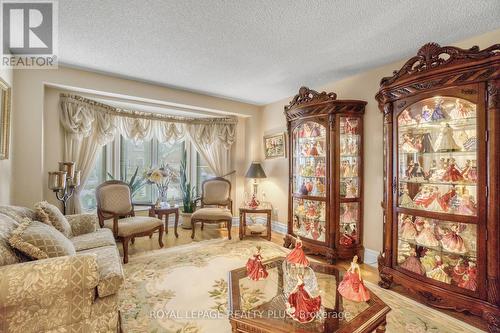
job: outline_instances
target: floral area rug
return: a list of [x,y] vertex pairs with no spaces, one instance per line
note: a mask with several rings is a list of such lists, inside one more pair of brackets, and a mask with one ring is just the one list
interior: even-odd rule
[[[126,279],[120,294],[120,308],[124,332],[175,333],[231,333],[231,327],[225,314],[228,301],[228,271],[244,266],[257,245],[261,246],[264,260],[286,255],[289,251],[276,244],[262,240],[229,240],[217,239],[166,249],[157,250],[130,257],[129,263],[124,266]],[[367,287],[381,298],[392,310],[387,317],[387,333],[450,333],[483,332],[466,324],[391,291],[384,290],[373,284],[367,282]],[[250,307],[262,297],[259,290],[249,290],[244,298]]]

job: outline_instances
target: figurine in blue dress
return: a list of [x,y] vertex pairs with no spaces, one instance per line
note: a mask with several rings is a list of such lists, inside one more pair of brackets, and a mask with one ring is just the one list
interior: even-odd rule
[[435,105],[434,112],[433,112],[431,117],[432,121],[439,121],[445,119],[446,117],[444,113],[443,106],[443,101],[442,99],[438,99]]

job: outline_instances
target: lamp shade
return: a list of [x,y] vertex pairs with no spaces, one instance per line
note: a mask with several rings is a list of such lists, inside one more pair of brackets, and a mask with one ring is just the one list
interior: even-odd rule
[[260,163],[258,162],[252,162],[247,172],[245,177],[248,178],[266,178],[266,175]]

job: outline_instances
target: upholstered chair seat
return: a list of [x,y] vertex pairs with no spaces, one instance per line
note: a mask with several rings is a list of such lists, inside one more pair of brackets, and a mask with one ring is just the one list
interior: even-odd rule
[[201,223],[201,229],[203,230],[205,223],[214,223],[225,222],[228,230],[228,239],[231,239],[232,215],[232,200],[230,196],[231,192],[231,183],[227,180],[220,177],[206,180],[202,184],[202,196],[197,201],[201,202],[201,208],[197,209],[192,215],[191,219],[192,227],[192,234],[191,236],[194,240],[195,234],[196,223]]
[[[142,233],[154,228],[156,228],[163,225],[163,221],[153,217],[139,216],[135,216],[131,217],[125,218],[118,220],[118,231],[117,235],[121,237],[126,237],[131,236],[137,233]],[[105,220],[103,226],[112,230],[113,228],[113,220]]]
[[192,214],[192,218],[208,221],[215,220],[221,220],[232,219],[232,214],[230,210],[225,208],[201,208],[196,211]]
[[160,247],[163,247],[162,237],[164,230],[164,225],[162,220],[152,217],[135,216],[134,207],[131,197],[130,187],[125,183],[121,181],[111,180],[103,183],[96,188],[97,209],[100,226],[111,230],[115,238],[119,239],[122,243],[123,249],[123,263],[128,263],[128,246],[129,242],[133,243],[136,237],[148,236],[151,238],[152,234],[157,231],[159,232],[159,238],[158,240]]

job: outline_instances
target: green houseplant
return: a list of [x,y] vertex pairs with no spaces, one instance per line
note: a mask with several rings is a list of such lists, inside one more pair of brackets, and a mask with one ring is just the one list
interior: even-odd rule
[[[131,193],[131,194],[132,199],[136,193],[144,187],[147,183],[147,179],[141,176],[138,176],[139,168],[140,167],[136,167],[135,171],[131,178],[127,181],[126,179],[121,178],[121,180],[129,185]],[[116,179],[108,172],[107,174],[109,179],[114,180]]]
[[196,187],[189,182],[187,178],[187,154],[184,150],[180,166],[179,174],[180,176],[180,187],[182,198],[182,211],[180,214],[182,218],[182,227],[186,229],[191,229],[191,216],[195,209],[196,203]]

